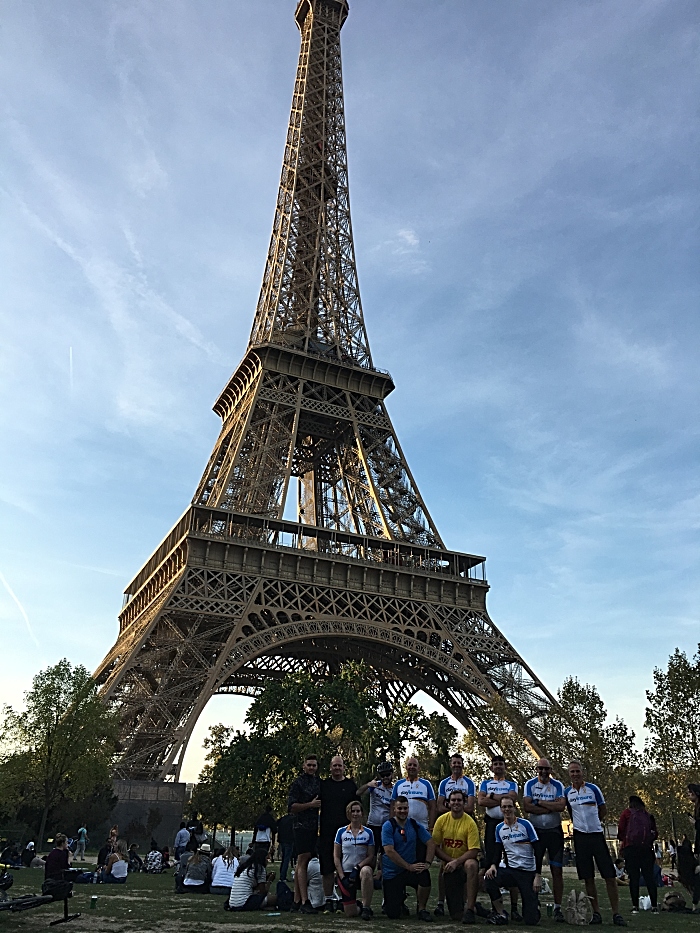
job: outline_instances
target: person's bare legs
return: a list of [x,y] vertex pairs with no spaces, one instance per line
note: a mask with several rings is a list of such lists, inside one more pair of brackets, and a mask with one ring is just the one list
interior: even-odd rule
[[335,876],[334,872],[329,874],[324,874],[322,877],[323,888],[326,899],[332,898],[334,893],[334,886]]
[[302,853],[297,856],[296,866],[294,876],[294,881],[295,901],[302,904],[306,903],[308,899],[308,879],[307,870],[308,864],[311,858],[311,853]]
[[563,875],[563,871],[561,867],[557,866],[550,866],[552,877],[553,887],[554,903],[558,905],[562,904],[564,890]]
[[585,879],[585,885],[586,893],[591,900],[592,908],[595,913],[599,913],[600,911],[597,890],[594,877],[589,879]]
[[479,868],[476,859],[469,859],[465,861],[464,866],[466,876],[465,889],[465,903],[469,909],[474,910],[478,891],[478,878]]
[[613,914],[619,914],[619,892],[616,878],[610,878],[605,880],[608,895]]
[[417,892],[417,907],[419,911],[426,909],[431,890],[431,886],[423,887],[418,885]]
[[373,870],[370,866],[363,866],[360,872],[360,880],[362,907],[370,908],[374,890]]

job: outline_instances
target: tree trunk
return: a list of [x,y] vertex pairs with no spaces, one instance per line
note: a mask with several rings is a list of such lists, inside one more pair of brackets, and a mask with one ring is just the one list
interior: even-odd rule
[[212,856],[216,845],[216,833],[218,826],[218,824],[214,824],[213,828],[212,839]]
[[37,845],[37,856],[42,850],[45,831],[49,810],[48,802],[44,807],[42,814]]

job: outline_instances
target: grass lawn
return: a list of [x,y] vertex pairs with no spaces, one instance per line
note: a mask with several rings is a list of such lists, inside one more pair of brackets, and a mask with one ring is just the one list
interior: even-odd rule
[[[319,933],[348,928],[373,928],[400,933],[425,927],[414,916],[401,921],[389,921],[379,913],[380,901],[379,892],[375,892],[375,917],[372,923],[346,919],[341,915],[320,915],[313,917],[284,914],[276,917],[264,912],[239,914],[223,911],[223,897],[210,895],[175,895],[171,874],[160,875],[129,875],[126,886],[100,885],[76,885],[70,904],[71,912],[81,912],[82,916],[63,929],[68,933],[82,931],[127,930],[136,933],[179,933],[183,931],[217,931],[223,926],[242,931],[254,929],[277,931],[313,931]],[[700,915],[682,915],[641,913],[631,917],[628,889],[621,889],[621,908],[630,929],[638,933],[662,930],[666,933],[700,933]],[[47,929],[49,922],[62,915],[62,902],[20,913],[0,912],[0,933],[20,933]],[[15,882],[10,894],[40,893],[43,871],[27,869],[14,872]],[[611,913],[605,898],[603,882],[598,882],[605,926],[612,930]],[[465,929],[446,918],[436,918],[428,929]],[[562,931],[562,927],[544,915],[539,928]],[[437,887],[436,868],[433,868],[433,894],[428,908],[434,908]],[[576,883],[573,870],[566,870],[566,891]],[[91,895],[97,895],[97,908],[90,909]],[[410,890],[408,902],[413,911],[416,902]],[[543,895],[542,904],[551,901],[551,895]],[[482,894],[481,901],[487,907],[488,898]],[[484,929],[492,929],[481,921],[479,925]],[[516,929],[525,930],[525,925],[514,925]]]

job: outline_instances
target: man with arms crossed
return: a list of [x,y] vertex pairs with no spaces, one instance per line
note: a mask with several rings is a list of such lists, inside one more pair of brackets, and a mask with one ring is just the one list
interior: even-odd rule
[[605,881],[608,895],[613,913],[613,924],[621,926],[627,925],[619,912],[619,894],[614,864],[605,837],[602,822],[606,814],[605,800],[597,785],[584,781],[582,762],[574,760],[569,765],[570,785],[564,791],[567,807],[572,818],[576,866],[579,879],[585,882],[586,893],[591,900],[593,911],[592,924],[602,924],[595,880],[595,864]]
[[537,831],[538,839],[534,844],[537,873],[541,874],[544,852],[548,853],[553,882],[554,904],[554,917],[557,922],[565,922],[561,907],[563,895],[563,863],[564,837],[561,825],[561,814],[566,807],[563,783],[551,778],[552,766],[546,758],[541,758],[536,765],[537,777],[527,781],[524,791],[523,808],[530,821]]
[[[357,800],[347,804],[346,813],[349,824],[339,829],[335,838],[334,849],[334,861],[345,915],[349,917],[361,916],[365,921],[372,918],[371,902],[374,888],[373,879],[373,868],[375,851],[374,836],[371,830],[362,824],[363,814],[361,805]],[[357,885],[361,886],[362,906],[357,903]]]
[[[496,926],[508,924],[508,918],[503,906],[501,888],[518,889],[522,897],[524,922],[531,925],[538,924],[540,917],[538,897],[541,886],[541,877],[537,871],[533,843],[537,841],[537,832],[528,820],[516,817],[515,803],[509,798],[504,796],[500,805],[504,820],[495,827],[493,860],[485,873],[486,887],[492,902],[494,912],[488,921]],[[499,867],[503,859],[507,867]]]
[[392,800],[396,801],[399,796],[405,796],[409,802],[409,816],[430,832],[436,818],[436,802],[434,790],[431,783],[426,779],[419,777],[420,768],[418,759],[414,756],[409,756],[405,762],[407,778],[397,781],[392,790]]
[[[474,818],[476,793],[474,781],[464,775],[463,755],[456,753],[450,757],[450,766],[451,774],[440,782],[438,791],[437,804],[437,812],[438,816],[451,812],[447,802],[453,789],[461,789],[464,793],[464,812]],[[445,885],[443,876],[444,864],[441,862],[438,880],[438,902],[434,912],[434,916],[444,916]]]
[[461,788],[455,788],[448,794],[449,812],[438,817],[433,830],[433,838],[436,848],[436,855],[441,861],[444,874],[444,886],[450,916],[452,920],[461,920],[466,924],[476,923],[475,905],[478,887],[478,862],[481,852],[479,831],[472,817],[465,812],[465,793]]
[[290,788],[287,808],[294,818],[294,842],[297,854],[296,868],[294,875],[294,901],[293,908],[307,914],[315,914],[316,910],[309,901],[307,883],[307,866],[316,851],[318,831],[318,814],[321,803],[320,797],[321,783],[317,775],[318,763],[315,755],[310,754],[305,757],[302,774],[293,782]]
[[[383,875],[384,910],[389,919],[399,919],[402,914],[407,885],[417,890],[417,917],[424,921],[432,921],[432,916],[426,908],[430,892],[431,882],[429,869],[435,855],[435,845],[427,829],[420,823],[409,817],[409,801],[407,797],[400,795],[394,799],[394,817],[384,823],[382,830],[382,842],[384,850]],[[419,861],[416,855],[418,843],[425,848],[425,858]]]

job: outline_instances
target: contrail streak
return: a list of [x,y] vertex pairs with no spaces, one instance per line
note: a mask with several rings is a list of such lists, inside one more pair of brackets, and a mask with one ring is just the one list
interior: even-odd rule
[[25,621],[27,629],[32,639],[38,648],[40,647],[39,643],[33,631],[27,614],[20,601],[13,591],[3,574],[0,571],[0,580],[10,596],[16,604]]

